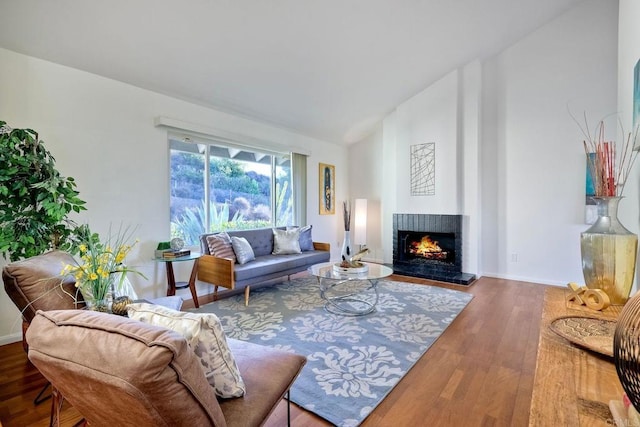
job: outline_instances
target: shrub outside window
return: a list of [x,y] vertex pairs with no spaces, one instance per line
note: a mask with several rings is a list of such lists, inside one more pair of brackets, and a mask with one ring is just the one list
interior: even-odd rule
[[293,207],[291,153],[270,153],[212,143],[208,144],[195,143],[170,137],[170,205],[171,237],[181,237],[187,245],[199,245],[199,235],[204,233],[228,230],[249,229],[276,226],[292,225],[294,220]]

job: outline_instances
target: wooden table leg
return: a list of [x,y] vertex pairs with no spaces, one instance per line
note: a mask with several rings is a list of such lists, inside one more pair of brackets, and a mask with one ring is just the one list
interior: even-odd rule
[[199,260],[195,258],[191,273],[189,281],[189,288],[196,308],[199,308],[199,304],[196,289],[197,268]]
[[167,289],[167,296],[174,296],[176,292],[176,285],[172,262],[168,261],[164,263],[166,264],[167,281],[168,286]]

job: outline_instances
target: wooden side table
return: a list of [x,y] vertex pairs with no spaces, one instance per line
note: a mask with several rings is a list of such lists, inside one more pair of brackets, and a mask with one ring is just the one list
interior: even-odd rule
[[609,400],[620,400],[624,392],[617,375],[613,359],[579,347],[553,332],[548,326],[554,319],[561,316],[586,316],[614,320],[619,316],[623,306],[612,306],[600,312],[589,309],[574,302],[567,302],[566,297],[570,292],[567,288],[557,287],[548,287],[545,292],[532,400],[530,410],[529,426],[615,426],[615,420],[609,409]]
[[[198,262],[202,254],[193,252],[189,255],[176,258],[155,258],[155,262],[161,262],[165,263],[167,276],[167,296],[172,296],[176,294],[176,289],[189,288],[196,308],[199,308],[199,304],[195,286]],[[188,283],[183,281],[176,282],[174,273],[173,264],[175,262],[183,262],[185,261],[193,261],[193,265],[190,276]]]

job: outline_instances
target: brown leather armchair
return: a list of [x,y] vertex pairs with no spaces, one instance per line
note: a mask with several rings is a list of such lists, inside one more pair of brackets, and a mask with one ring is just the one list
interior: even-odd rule
[[[2,275],[5,291],[20,311],[23,318],[23,332],[34,317],[37,310],[72,309],[85,306],[81,294],[76,292],[74,277],[61,278],[60,274],[65,265],[75,262],[73,257],[66,252],[55,250],[41,255],[10,263],[3,268]],[[77,297],[79,304],[75,304]]]
[[[61,278],[60,274],[65,265],[74,262],[73,257],[66,252],[55,250],[41,255],[10,263],[3,268],[2,275],[5,290],[9,297],[20,311],[23,319],[22,325],[23,345],[24,350],[28,351],[25,335],[27,328],[38,310],[73,309],[84,306],[82,295],[76,292],[75,283],[72,277]],[[46,384],[34,399],[34,404],[39,404],[52,396],[44,395],[50,384]]]
[[[44,254],[13,262],[3,267],[2,278],[6,293],[20,311],[23,319],[22,326],[23,338],[22,342],[24,350],[28,352],[28,347],[25,334],[37,311],[62,310],[70,310],[85,307],[82,295],[75,286],[75,279],[71,276],[64,277],[59,276],[65,265],[75,263],[74,259],[68,252],[54,250]],[[170,296],[149,300],[151,302],[178,310],[182,307],[182,298],[178,296]],[[50,385],[48,382],[39,392],[34,399],[34,404],[38,405],[52,396],[46,393]]]
[[286,393],[306,362],[306,357],[259,345],[227,339],[247,389],[243,397],[218,400],[206,379],[198,358],[181,335],[173,331],[124,317],[83,310],[57,310],[37,313],[26,334],[29,347],[29,359],[92,426],[238,426],[249,427],[262,425]]
[[[53,310],[82,308],[85,304],[81,294],[75,286],[75,281],[72,276],[68,276],[63,279],[60,274],[65,265],[75,263],[74,259],[68,252],[54,250],[44,254],[11,263],[5,266],[2,271],[2,275],[5,291],[20,311],[23,318],[23,346],[27,352],[27,348],[24,333],[38,310],[48,311]],[[150,302],[177,310],[181,310],[183,299],[177,296],[149,299]]]

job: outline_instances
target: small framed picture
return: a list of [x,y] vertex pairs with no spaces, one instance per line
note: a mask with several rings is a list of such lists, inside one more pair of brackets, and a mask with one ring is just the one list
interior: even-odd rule
[[335,166],[323,163],[319,163],[319,215],[328,215],[335,214]]

